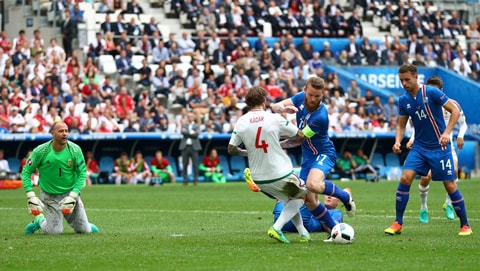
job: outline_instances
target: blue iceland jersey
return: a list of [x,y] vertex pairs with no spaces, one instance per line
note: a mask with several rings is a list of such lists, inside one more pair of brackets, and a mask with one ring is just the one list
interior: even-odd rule
[[297,127],[301,130],[308,125],[311,130],[315,132],[315,135],[303,142],[301,146],[303,159],[306,160],[316,159],[319,154],[331,156],[336,160],[336,153],[334,144],[330,139],[328,133],[329,122],[328,115],[328,111],[325,105],[321,103],[318,109],[312,112],[308,111],[305,105],[305,92],[301,92],[291,97],[292,103],[298,108],[298,112],[296,114]]
[[445,93],[434,87],[425,85],[422,84],[415,98],[410,93],[406,92],[399,98],[399,116],[409,116],[412,120],[415,131],[415,136],[414,143],[412,147],[421,150],[438,151],[446,149],[439,142],[440,137],[446,127],[443,115],[442,107],[449,99]]

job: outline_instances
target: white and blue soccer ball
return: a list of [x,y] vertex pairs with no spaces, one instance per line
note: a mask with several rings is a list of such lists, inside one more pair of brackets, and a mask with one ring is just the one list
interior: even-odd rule
[[340,223],[336,225],[335,225],[332,230],[331,232],[331,236],[333,243],[340,244],[349,244],[353,242],[355,233],[353,227],[346,223]]

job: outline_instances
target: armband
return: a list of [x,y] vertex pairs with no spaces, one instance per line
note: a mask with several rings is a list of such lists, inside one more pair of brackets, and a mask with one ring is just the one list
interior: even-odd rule
[[305,137],[310,138],[314,136],[315,134],[315,133],[308,125],[306,126],[302,129],[302,133],[303,133]]

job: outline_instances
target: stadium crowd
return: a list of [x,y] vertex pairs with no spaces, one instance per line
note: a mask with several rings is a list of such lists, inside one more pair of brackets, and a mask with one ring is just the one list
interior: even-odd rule
[[[43,39],[39,30],[35,31],[33,37],[26,37],[23,30],[15,37],[3,30],[0,37],[0,66],[1,82],[0,129],[5,133],[48,133],[55,120],[63,119],[73,133],[156,132],[178,133],[188,112],[193,112],[204,133],[231,133],[238,117],[245,113],[244,98],[248,87],[261,85],[269,92],[268,101],[275,102],[303,90],[307,78],[313,74],[326,79],[324,102],[328,105],[330,114],[330,130],[335,131],[393,131],[395,127],[397,109],[392,96],[385,105],[367,89],[361,90],[353,79],[348,86],[341,86],[335,74],[323,72],[324,65],[400,65],[409,62],[419,66],[442,66],[474,80],[479,80],[480,65],[476,42],[471,42],[465,53],[459,44],[452,45],[452,38],[461,33],[473,41],[479,37],[479,24],[472,23],[466,28],[453,11],[447,21],[442,11],[430,12],[431,3],[425,2],[421,14],[412,2],[387,3],[382,11],[368,1],[359,4],[400,26],[406,37],[406,43],[398,37],[387,36],[379,43],[370,41],[368,37],[362,37],[360,18],[355,9],[352,14],[358,22],[356,31],[346,24],[343,32],[333,28],[338,16],[343,16],[343,9],[332,0],[327,4],[316,0],[308,5],[296,0],[266,3],[260,0],[255,3],[244,1],[242,5],[235,1],[210,2],[206,7],[198,1],[172,1],[177,12],[187,12],[198,27],[194,38],[185,31],[177,36],[172,32],[165,41],[154,18],[141,26],[133,16],[129,23],[123,20],[124,14],[139,14],[144,11],[137,1],[129,1],[125,9],[122,1],[103,0],[96,11],[108,13],[95,40],[89,44],[85,61],[80,62],[77,49],[67,53],[54,37],[47,43]],[[349,38],[349,44],[341,51],[331,51],[327,41],[322,51],[313,51],[310,39],[318,37],[340,37]],[[271,48],[259,30],[262,18],[269,21],[276,30],[275,21],[279,22],[279,31],[273,31],[280,38]],[[57,1],[57,10],[67,13],[68,20],[83,21],[79,4]],[[99,58],[103,55],[113,55],[118,73],[111,75],[102,75]],[[307,17],[314,31],[292,25],[293,18]],[[140,65],[133,65],[132,58],[138,54],[145,57]],[[321,20],[323,14],[328,25],[323,24],[320,33],[316,21]],[[181,108],[180,113],[173,115],[168,113],[171,107]],[[259,37],[254,43],[246,39],[253,32]],[[245,29],[253,15],[256,27]],[[220,28],[226,28],[229,32],[224,38],[218,33]],[[187,55],[189,69],[184,71],[179,65],[184,64]],[[299,45],[293,42],[294,36],[303,36]],[[122,10],[114,19],[110,17],[115,10]],[[138,76],[133,85],[129,83],[134,75]],[[358,38],[364,39],[361,44],[355,43]],[[392,10],[392,4],[398,8]]]

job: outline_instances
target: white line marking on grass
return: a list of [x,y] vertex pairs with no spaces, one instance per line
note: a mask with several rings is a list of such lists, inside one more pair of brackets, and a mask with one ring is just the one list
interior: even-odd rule
[[[175,210],[153,209],[109,209],[87,208],[87,212],[115,212],[122,213],[126,212],[133,213],[187,213],[212,214],[226,214],[249,215],[272,215],[271,211],[230,211],[208,210]],[[357,209],[357,216],[363,218],[395,218],[395,211],[381,210],[367,210]],[[409,219],[414,219],[418,218],[418,211],[414,210],[407,210],[404,212],[411,215],[405,215],[404,218]],[[442,212],[442,216],[432,216],[431,213],[429,219],[438,220],[446,220],[445,216],[443,215],[443,211],[437,211]],[[24,210],[24,208],[10,208],[0,207],[0,210]],[[480,221],[480,218],[472,218],[470,215],[468,219],[470,221]],[[479,213],[479,210],[472,211],[467,211],[467,214],[475,213]],[[378,214],[363,214],[360,212],[373,212]],[[385,213],[385,215],[379,214],[377,213]]]

